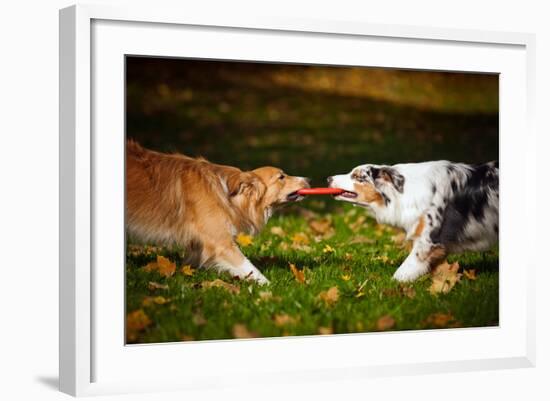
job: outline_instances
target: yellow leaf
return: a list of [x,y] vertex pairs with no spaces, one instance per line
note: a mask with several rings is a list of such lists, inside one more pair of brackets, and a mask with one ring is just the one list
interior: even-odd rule
[[297,269],[296,265],[291,263],[289,263],[289,265],[290,269],[296,280],[297,281],[301,283],[305,283],[305,275],[304,270],[301,270]]
[[326,335],[333,334],[333,330],[332,327],[328,327],[320,326],[318,329],[318,333],[322,335]]
[[237,294],[240,292],[240,288],[235,285],[226,282],[220,279],[216,279],[212,281],[202,281],[201,285],[203,289],[208,289],[216,287],[218,288],[222,288],[226,290],[235,294]]
[[272,292],[270,291],[260,291],[258,295],[259,295],[260,299],[264,301],[269,300],[272,298]]
[[236,242],[242,247],[246,247],[251,245],[253,241],[252,236],[249,235],[244,233],[239,233],[236,237]]
[[151,262],[147,264],[144,268],[145,271],[149,272],[157,270],[160,274],[166,277],[170,277],[175,273],[176,269],[176,264],[165,257],[157,254],[157,258],[156,262]]
[[271,233],[280,237],[284,237],[286,235],[284,231],[281,227],[277,226],[273,227],[272,227],[270,231]]
[[253,338],[258,337],[258,333],[250,331],[245,324],[235,324],[232,329],[233,337],[236,338]]
[[335,251],[336,250],[329,245],[327,243],[323,249],[323,253],[334,253]]
[[274,319],[275,325],[279,326],[279,327],[288,325],[292,325],[296,323],[298,319],[288,315],[289,314],[278,314],[276,315],[275,315],[273,319]]
[[153,323],[142,309],[138,309],[128,314],[126,322],[127,336],[128,341],[135,341],[139,333]]
[[451,265],[449,265],[446,261],[435,268],[432,273],[432,283],[429,289],[430,293],[433,295],[440,293],[447,293],[454,287],[456,283],[460,281],[462,274],[457,272],[461,266],[456,262]]
[[464,271],[463,272],[465,277],[470,280],[476,280],[477,278],[475,269],[464,269]]
[[188,265],[184,265],[183,267],[182,265],[181,271],[184,275],[188,276],[192,276],[194,274],[195,270],[190,267],[192,266]]
[[319,293],[318,298],[322,301],[327,305],[332,305],[334,304],[338,301],[339,297],[339,291],[338,287],[334,286],[325,291],[321,291],[323,292]]
[[341,276],[342,280],[347,281],[349,281],[351,279],[351,275],[349,274],[345,274]]
[[394,327],[395,323],[395,319],[389,315],[384,315],[377,320],[377,330],[382,331],[388,330]]
[[307,235],[301,232],[300,232],[293,235],[292,240],[294,244],[303,245],[305,245],[309,244],[310,241]]
[[353,255],[350,253],[345,253],[344,255],[344,259],[348,261],[351,261],[353,259]]

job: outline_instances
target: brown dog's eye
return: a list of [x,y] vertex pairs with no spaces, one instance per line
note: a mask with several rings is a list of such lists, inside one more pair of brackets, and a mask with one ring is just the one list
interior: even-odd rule
[[284,173],[283,175],[282,173],[279,177],[279,180],[283,180],[285,177]]

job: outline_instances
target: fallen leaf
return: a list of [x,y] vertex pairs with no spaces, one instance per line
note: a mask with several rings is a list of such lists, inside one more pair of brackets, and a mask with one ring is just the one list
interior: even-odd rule
[[349,281],[351,278],[351,274],[345,274],[341,276],[342,280],[347,281]]
[[147,307],[148,307],[154,304],[161,305],[162,305],[167,303],[171,301],[162,296],[158,296],[152,297],[147,296],[146,298],[145,296],[142,302],[142,306]]
[[156,262],[151,262],[147,264],[143,269],[148,272],[157,271],[162,275],[166,277],[170,277],[175,273],[176,269],[176,264],[165,257],[157,254]]
[[397,234],[392,236],[391,239],[395,244],[399,245],[404,243],[406,239],[406,236],[405,232],[401,232]]
[[272,297],[272,292],[270,291],[260,291],[259,294],[258,293],[260,299],[264,301],[270,300]]
[[188,276],[192,276],[194,274],[195,270],[196,269],[191,269],[193,268],[189,265],[184,265],[183,267],[182,265],[181,271],[184,275]]
[[216,279],[212,281],[202,281],[201,285],[203,289],[208,289],[217,287],[218,288],[222,288],[226,290],[235,294],[239,294],[240,290],[238,286],[228,283],[220,279]]
[[448,327],[450,323],[457,323],[453,315],[448,313],[444,313],[438,312],[439,313],[434,313],[428,316],[428,317],[424,323],[428,326],[443,328],[441,327]]
[[470,280],[476,280],[477,278],[475,269],[464,269],[463,273],[466,278]]
[[135,341],[139,333],[147,328],[147,327],[153,323],[142,309],[139,309],[132,312],[127,315],[126,326],[126,333],[128,341]]
[[194,314],[192,319],[194,324],[198,326],[206,325],[207,321],[202,313],[197,313],[195,314]]
[[333,330],[332,327],[328,327],[320,326],[318,329],[318,333],[322,335],[326,335],[333,334]]
[[345,253],[344,255],[344,259],[348,261],[351,261],[353,259],[353,255],[350,253]]
[[301,270],[298,269],[295,264],[289,263],[289,265],[290,269],[296,280],[297,281],[301,283],[305,283],[305,274],[303,269]]
[[277,226],[275,226],[270,229],[270,231],[271,233],[280,237],[284,237],[286,234],[282,228],[283,227]]
[[308,253],[311,253],[313,249],[309,246],[295,243],[294,242],[291,246],[292,249]]
[[249,330],[246,325],[242,324],[234,324],[232,331],[234,338],[241,338],[239,339],[248,338],[253,338],[258,337],[258,333]]
[[415,289],[411,286],[403,285],[405,286],[401,286],[401,291],[403,295],[411,299],[415,298],[416,294],[416,293]]
[[246,247],[251,245],[253,241],[252,236],[249,235],[244,233],[239,233],[236,237],[235,239],[238,244],[242,247]]
[[306,245],[310,243],[309,237],[304,233],[302,232],[298,232],[300,233],[295,233],[291,238],[293,243],[298,244]]
[[350,229],[355,232],[362,228],[366,227],[366,216],[362,215],[361,215],[354,222],[349,225]]
[[158,290],[156,289],[163,290],[168,290],[169,288],[169,286],[165,284],[161,284],[156,282],[150,281],[148,284],[149,289],[152,290]]
[[319,293],[318,298],[319,299],[325,303],[325,305],[332,305],[336,303],[338,301],[339,297],[339,291],[338,287],[334,286],[327,290]]
[[355,236],[352,240],[347,243],[352,244],[373,244],[377,242],[373,239],[363,236]]
[[447,262],[443,262],[434,269],[432,273],[432,283],[428,291],[433,295],[440,293],[447,293],[454,287],[456,283],[460,281],[462,274],[457,272],[460,267],[457,261],[450,266]]
[[288,325],[292,325],[296,323],[298,319],[288,315],[289,314],[278,314],[273,317],[273,318],[275,325],[279,327]]
[[281,242],[279,245],[279,248],[284,251],[287,251],[289,248],[289,244],[285,242]]
[[377,320],[377,325],[376,323],[377,330],[382,331],[388,330],[394,327],[395,323],[395,319],[389,315],[384,315]]
[[334,253],[335,251],[335,249],[329,245],[327,243],[323,249],[323,253]]
[[309,222],[309,225],[315,234],[322,235],[329,235],[333,233],[332,223],[331,219],[327,218],[322,219],[318,220],[313,220]]

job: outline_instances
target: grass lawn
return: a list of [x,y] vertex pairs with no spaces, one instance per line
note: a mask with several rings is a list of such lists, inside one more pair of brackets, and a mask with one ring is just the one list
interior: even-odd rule
[[[474,163],[498,159],[498,77],[473,74],[453,74],[394,70],[273,65],[130,58],[127,62],[127,136],[152,149],[166,152],[177,151],[192,156],[204,156],[211,161],[249,169],[268,164],[281,167],[289,174],[313,177],[312,186],[324,186],[327,176],[348,171],[354,166],[368,162],[388,164],[441,159]],[[340,333],[499,325],[498,250],[450,256],[449,262],[457,261],[468,272],[446,293],[431,294],[432,278],[427,276],[407,286],[397,283],[390,278],[409,252],[398,230],[378,225],[361,210],[325,197],[315,197],[277,212],[262,233],[253,239],[241,238],[242,250],[272,283],[262,287],[208,271],[181,266],[181,250],[127,243],[126,278],[127,342],[134,343]],[[162,273],[151,267],[163,265]]]
[[[219,275],[212,271],[194,270],[183,273],[178,252],[135,245],[129,247],[126,270],[127,284],[127,307],[130,319],[139,319],[136,329],[128,332],[128,342],[156,342],[236,338],[362,332],[366,331],[485,326],[498,324],[498,252],[470,253],[450,258],[464,268],[475,269],[475,279],[462,278],[448,293],[433,294],[429,291],[432,281],[429,275],[409,285],[399,284],[390,278],[407,253],[407,247],[398,231],[367,218],[361,209],[343,205],[330,214],[325,215],[297,207],[291,213],[274,216],[263,233],[242,249],[272,282],[268,285],[261,286]],[[177,265],[175,273],[168,278],[155,270],[147,271],[143,267],[155,260],[158,253],[164,255]],[[211,288],[204,284],[219,278],[232,286]],[[290,268],[291,263],[304,272],[305,282],[298,281]]]

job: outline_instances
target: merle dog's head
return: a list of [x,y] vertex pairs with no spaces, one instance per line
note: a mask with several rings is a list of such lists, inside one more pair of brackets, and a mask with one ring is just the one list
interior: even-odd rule
[[388,166],[365,164],[354,168],[350,173],[346,174],[332,176],[327,179],[330,188],[340,188],[346,191],[343,194],[336,196],[336,199],[370,207],[387,205],[396,196],[404,191],[405,179],[396,168]]

